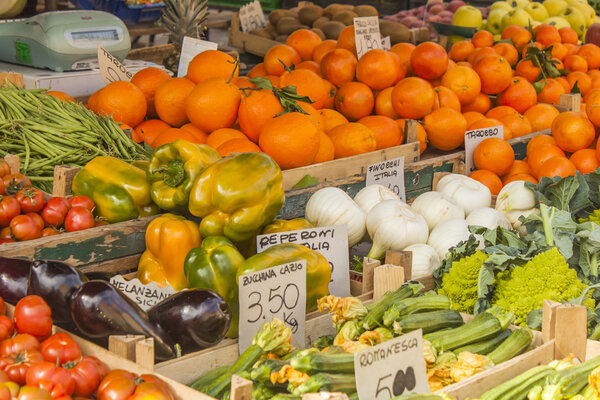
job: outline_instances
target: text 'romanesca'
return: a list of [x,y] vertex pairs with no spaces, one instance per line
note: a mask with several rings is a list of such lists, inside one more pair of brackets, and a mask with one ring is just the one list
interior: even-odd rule
[[478,250],[472,255],[453,262],[448,272],[443,275],[441,287],[438,289],[438,293],[445,295],[452,300],[452,309],[462,312],[473,313],[478,296],[477,292],[479,272],[483,264],[487,259],[489,255]]
[[544,299],[560,302],[567,301],[579,296],[587,286],[578,279],[576,271],[570,268],[565,259],[555,247],[535,256],[525,264],[502,272],[497,275],[497,283],[492,300],[492,305],[500,306],[505,313],[509,311],[515,314],[515,324],[526,327],[526,318],[529,312],[542,307]]

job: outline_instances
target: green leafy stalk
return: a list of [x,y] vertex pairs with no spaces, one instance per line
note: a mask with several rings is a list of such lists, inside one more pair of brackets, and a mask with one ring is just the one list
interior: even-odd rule
[[257,86],[257,88],[244,88],[241,90],[267,90],[272,91],[283,107],[283,111],[275,115],[276,117],[289,112],[298,112],[304,114],[309,114],[296,102],[300,101],[308,103],[314,103],[308,96],[301,96],[297,94],[297,88],[294,86],[286,86],[282,88],[278,88],[274,87],[269,79],[262,77],[257,77],[249,79],[249,81]]

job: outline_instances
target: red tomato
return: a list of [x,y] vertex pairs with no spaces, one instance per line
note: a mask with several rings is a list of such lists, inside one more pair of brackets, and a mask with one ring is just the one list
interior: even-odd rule
[[56,226],[63,226],[65,218],[69,210],[70,206],[69,202],[65,198],[59,197],[53,197],[47,201],[46,204],[41,213],[42,218],[43,218],[47,225]]
[[0,230],[0,239],[13,239],[10,227],[9,228],[8,226],[1,229]]
[[151,400],[173,400],[173,397],[164,381],[153,375],[145,374],[138,377],[137,375],[127,371],[117,369],[110,371],[100,384],[97,391],[97,400],[129,400],[134,399],[141,400],[144,395],[153,396],[146,399]]
[[[26,385],[28,386],[41,387],[52,392],[55,392],[52,397],[56,399],[60,395],[70,395],[73,393],[75,386],[74,382],[69,372],[63,368],[58,366],[52,362],[42,361],[32,364],[26,374]],[[47,387],[41,386],[39,385],[45,383],[53,383],[54,385]],[[61,388],[64,389],[64,393],[60,393]]]
[[31,188],[24,188],[18,191],[15,196],[20,205],[22,213],[27,213],[31,212],[36,213],[40,212],[43,208],[45,203],[44,194],[41,190],[29,187]]
[[3,195],[4,194],[5,188],[4,182],[1,178],[0,181],[0,195]]
[[87,356],[83,358],[78,362],[68,363],[62,366],[70,373],[75,385],[75,388],[73,394],[76,396],[89,397],[95,392],[103,378],[106,376],[109,370],[107,366],[101,361],[95,357]]
[[5,315],[6,313],[6,306],[4,301],[1,296],[0,299],[0,315]]
[[79,360],[83,355],[79,346],[72,338],[69,334],[62,332],[52,335],[41,343],[41,351],[45,361],[53,362],[61,365],[67,362]]
[[26,215],[33,219],[36,224],[36,226],[38,226],[40,230],[44,229],[45,225],[45,223],[42,217],[37,213],[33,212],[30,212],[25,214]]
[[64,224],[67,232],[72,232],[87,229],[94,227],[94,217],[91,211],[86,208],[79,206],[77,206],[70,209],[67,214]]
[[8,196],[0,196],[0,228],[9,226],[10,221],[15,217],[20,214],[20,206],[18,202],[14,197]]
[[4,340],[11,337],[14,331],[14,325],[11,319],[5,315],[0,315],[0,340]]
[[29,334],[18,334],[18,335],[0,342],[0,356],[12,356],[24,351],[31,350],[40,350],[40,342],[33,336]]
[[51,309],[45,301],[40,296],[34,295],[30,295],[21,299],[17,304],[14,311],[14,320],[16,328],[19,333],[27,333],[39,339],[44,338],[50,334],[52,329]]
[[35,387],[24,386],[20,388],[20,389],[16,400],[54,400],[51,394],[47,390]]
[[8,243],[12,243],[17,242],[13,239],[0,239],[0,244]]
[[29,179],[25,176],[19,173],[14,174],[10,174],[3,177],[3,181],[5,188],[5,192],[9,194],[16,194],[20,189],[31,187],[31,183]]
[[10,220],[10,227],[12,236],[18,241],[25,241],[40,238],[41,236],[41,230],[35,220],[27,215],[19,215]]
[[5,176],[10,174],[10,167],[6,161],[4,159],[0,158],[0,178],[2,178]]
[[54,228],[49,226],[50,227],[45,227],[41,232],[42,237],[45,237],[59,234],[60,232]]
[[10,380],[20,385],[25,384],[27,372],[32,365],[39,362],[43,362],[43,358],[39,350],[32,349],[30,350],[26,350],[6,356],[0,356],[0,369],[5,372]]
[[89,197],[85,196],[80,195],[82,196],[75,196],[70,198],[69,201],[71,207],[75,207],[80,206],[85,208],[92,212],[94,210],[95,206],[94,202],[93,202]]

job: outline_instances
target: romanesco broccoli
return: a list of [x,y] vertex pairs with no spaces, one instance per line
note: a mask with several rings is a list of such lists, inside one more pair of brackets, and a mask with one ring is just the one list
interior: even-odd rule
[[438,289],[438,293],[445,295],[452,300],[452,309],[463,312],[473,313],[478,296],[477,292],[479,271],[489,255],[481,251],[477,251],[472,255],[453,262],[448,272],[443,275],[441,287]]
[[535,256],[525,264],[502,272],[497,275],[497,284],[492,299],[492,305],[500,306],[505,312],[513,312],[515,316],[515,323],[522,326],[526,326],[526,318],[529,312],[542,307],[544,299],[560,302],[567,301],[579,296],[586,287],[577,277],[576,271],[570,268],[566,261],[556,247]]

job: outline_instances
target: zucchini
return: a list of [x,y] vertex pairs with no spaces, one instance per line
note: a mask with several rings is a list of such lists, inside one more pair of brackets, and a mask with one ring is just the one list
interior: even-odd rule
[[445,328],[447,329],[442,329],[435,331],[431,332],[424,336],[424,340],[425,339],[431,342],[431,341],[436,339],[442,337],[455,328]]
[[511,332],[509,329],[503,331],[498,335],[492,338],[487,340],[474,343],[469,345],[463,346],[457,349],[452,351],[457,355],[462,352],[466,351],[477,354],[485,355],[491,352],[495,349],[510,336]]
[[547,365],[540,365],[542,366],[535,367],[500,385],[486,392],[479,397],[479,400],[523,400],[530,389],[534,387],[539,382],[544,380],[554,372],[553,368]]
[[212,383],[214,379],[226,373],[231,366],[228,365],[224,366],[218,367],[197,378],[190,386],[192,388],[202,392],[205,387],[210,383]]
[[350,353],[331,354],[325,353],[312,353],[307,355],[295,357],[291,360],[291,366],[298,371],[309,373],[318,372],[347,373],[354,374],[354,354]]
[[307,393],[315,393],[320,391],[339,392],[348,393],[348,394],[356,392],[355,374],[339,374],[317,373],[309,378],[308,380],[297,387],[291,392],[296,395],[301,395]]
[[490,360],[495,364],[498,364],[508,360],[526,351],[530,346],[533,340],[533,336],[530,330],[526,328],[523,328],[512,331],[509,337],[504,341],[494,350],[487,355]]
[[387,292],[381,299],[380,298],[368,312],[359,325],[365,330],[372,330],[378,326],[381,326],[383,316],[385,312],[392,304],[416,295],[421,292],[424,288],[423,284],[416,282],[418,283],[406,283],[404,284],[394,292]]
[[393,322],[393,329],[395,334],[400,335],[419,329],[423,329],[423,334],[434,332],[447,328],[455,328],[464,324],[462,317],[458,311],[454,310],[438,310],[440,311],[435,311],[413,314],[404,316]]
[[404,316],[411,314],[437,310],[449,310],[451,306],[451,302],[449,298],[443,295],[428,295],[426,296],[408,298],[394,304],[384,312],[383,321],[383,325],[387,327],[391,326],[393,322]]
[[403,395],[391,398],[390,400],[444,400],[444,397],[440,395],[429,393],[425,393],[427,394],[411,394]]
[[250,372],[250,377],[252,381],[258,382],[262,384],[270,384],[271,373],[279,371],[284,366],[288,364],[288,362],[280,360],[266,359],[261,362],[254,368]]

